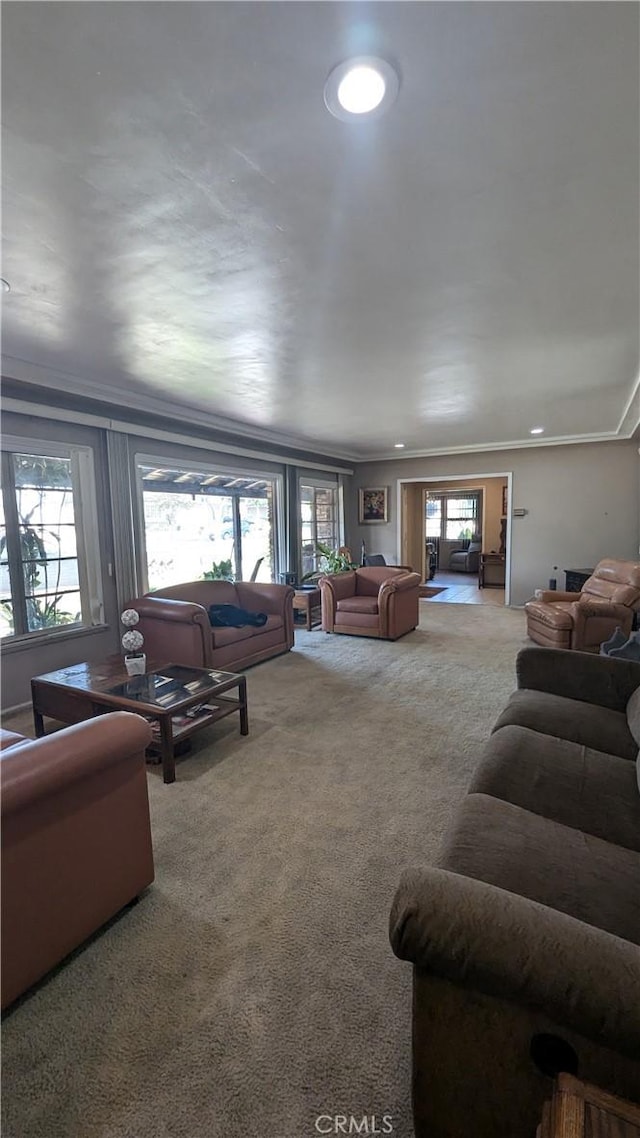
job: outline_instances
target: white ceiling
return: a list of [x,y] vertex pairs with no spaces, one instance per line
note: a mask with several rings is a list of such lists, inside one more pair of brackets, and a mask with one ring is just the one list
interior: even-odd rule
[[[392,444],[403,441],[406,454],[529,443],[531,426],[545,426],[545,439],[627,437],[636,425],[639,311],[639,6],[622,3],[40,3],[4,2],[3,6],[3,266],[12,291],[3,297],[5,375],[91,394],[119,405],[185,404],[198,416],[246,423],[262,437],[284,437],[356,459],[399,456]],[[398,100],[378,122],[343,123],[330,116],[323,103],[323,82],[334,65],[352,54],[379,54],[393,62],[402,76]]]

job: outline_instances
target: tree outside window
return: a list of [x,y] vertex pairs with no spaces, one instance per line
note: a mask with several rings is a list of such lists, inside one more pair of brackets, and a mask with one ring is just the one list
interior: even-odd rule
[[479,492],[468,492],[460,495],[443,493],[428,494],[426,505],[426,540],[443,539],[464,541],[471,539],[480,529],[480,520],[481,496]]
[[78,504],[79,468],[72,452],[64,457],[43,454],[4,452],[2,458],[2,516],[0,520],[0,632],[3,637],[18,636],[73,625],[91,624],[92,618]]

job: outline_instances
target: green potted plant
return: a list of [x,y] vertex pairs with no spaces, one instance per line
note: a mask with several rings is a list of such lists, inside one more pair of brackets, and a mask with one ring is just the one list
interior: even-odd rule
[[303,581],[317,578],[325,574],[334,574],[356,569],[358,565],[351,560],[350,552],[344,547],[334,550],[320,542],[316,542],[316,550],[321,558],[321,563],[318,569],[304,575]]
[[232,563],[231,558],[227,560],[223,560],[219,563],[213,562],[210,570],[204,572],[203,577],[204,580],[222,580],[233,581],[234,579]]

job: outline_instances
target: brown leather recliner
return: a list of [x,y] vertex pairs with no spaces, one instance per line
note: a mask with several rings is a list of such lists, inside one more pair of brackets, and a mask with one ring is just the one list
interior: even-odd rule
[[150,725],[140,716],[125,712],[114,712],[80,723],[34,741],[4,730],[1,739],[2,824],[1,905],[2,933],[1,1007],[5,1008],[152,883],[154,875],[144,751],[151,737]]
[[640,563],[604,558],[596,567],[592,576],[588,578],[579,594],[561,591],[541,590],[525,606],[528,637],[536,643],[546,647],[564,648],[597,653],[602,643],[611,637],[618,626],[625,635],[630,635],[635,611],[640,610]]
[[419,587],[421,578],[419,574],[392,567],[363,567],[353,571],[327,576],[320,579],[322,614],[322,627],[324,631],[394,640],[413,630],[419,622]]

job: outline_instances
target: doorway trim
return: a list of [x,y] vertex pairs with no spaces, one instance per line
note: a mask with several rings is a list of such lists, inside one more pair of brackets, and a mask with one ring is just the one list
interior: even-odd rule
[[419,483],[462,482],[470,482],[477,479],[500,478],[507,478],[507,521],[505,543],[505,608],[510,605],[511,552],[512,492],[513,471],[495,471],[490,473],[472,472],[474,473],[432,475],[403,478],[398,478],[397,489],[396,515],[399,520],[397,531],[397,553],[396,560],[399,564],[402,559],[402,536],[404,520],[403,516],[402,485]]

